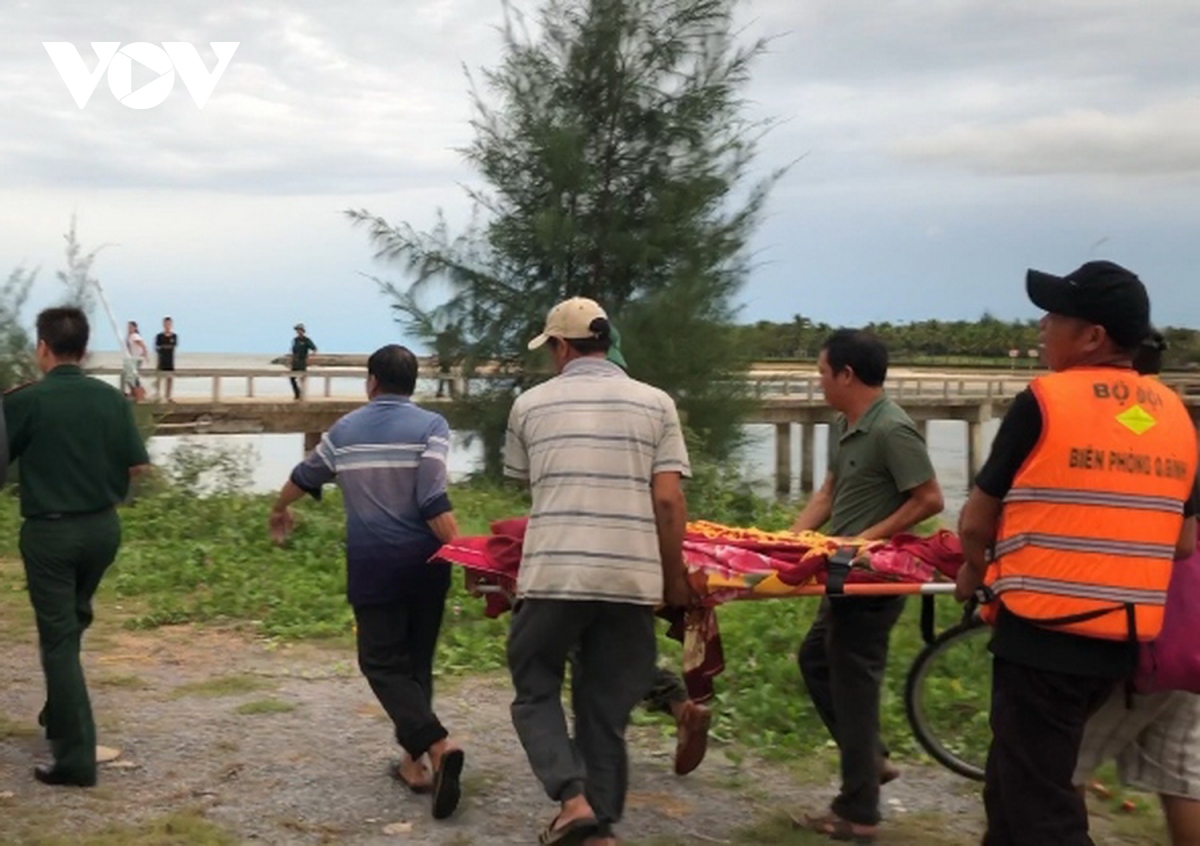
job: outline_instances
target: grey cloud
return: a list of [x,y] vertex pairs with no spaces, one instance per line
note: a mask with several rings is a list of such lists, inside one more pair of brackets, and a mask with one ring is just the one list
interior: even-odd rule
[[997,126],[962,126],[899,142],[895,148],[898,155],[918,161],[944,163],[987,173],[1020,174],[1088,173],[1129,176],[1200,173],[1200,98],[1161,104],[1134,113],[1116,114],[1091,109],[1070,111]]
[[[172,187],[287,194],[346,191],[388,191],[463,177],[465,169],[455,148],[469,141],[467,85],[460,66],[460,56],[486,57],[499,52],[499,38],[486,21],[500,21],[502,7],[492,0],[444,0],[440,3],[403,4],[349,3],[333,7],[317,3],[278,4],[212,11],[203,3],[105,5],[57,4],[52,12],[0,16],[0,25],[13,23],[7,34],[21,49],[0,62],[0,104],[7,114],[0,140],[0,167],[20,184],[81,185],[131,188]],[[203,112],[195,108],[178,80],[168,101],[142,113],[116,103],[102,78],[86,109],[77,110],[42,47],[42,39],[75,42],[89,67],[95,64],[89,40],[185,40],[197,44],[209,68],[215,59],[206,45],[208,40],[239,40],[238,50]]]

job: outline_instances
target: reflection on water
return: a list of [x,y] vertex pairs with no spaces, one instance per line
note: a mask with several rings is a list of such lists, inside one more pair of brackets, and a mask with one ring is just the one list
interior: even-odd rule
[[[298,434],[240,434],[220,435],[159,436],[152,439],[150,449],[152,459],[160,463],[176,444],[185,439],[216,446],[251,445],[259,458],[253,473],[254,489],[261,492],[277,490],[287,478],[294,464],[302,458],[303,438]],[[966,448],[967,424],[959,421],[932,421],[927,428],[931,459],[945,495],[946,509],[942,517],[944,523],[952,526],[965,499],[967,491]],[[769,425],[747,425],[749,441],[739,461],[742,471],[764,497],[773,495],[774,427]],[[479,468],[482,458],[481,444],[467,433],[454,433],[448,465],[452,479],[460,479]],[[826,472],[827,426],[817,426],[815,442],[814,479],[821,480]],[[793,495],[797,495],[800,463],[797,429],[793,434]],[[996,420],[985,425],[985,444],[989,446],[998,425]]]

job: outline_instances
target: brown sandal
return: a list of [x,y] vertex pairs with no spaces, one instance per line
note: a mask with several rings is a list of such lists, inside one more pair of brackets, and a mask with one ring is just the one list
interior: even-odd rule
[[712,717],[710,710],[689,700],[684,704],[682,713],[678,723],[676,753],[674,763],[674,772],[681,776],[694,771],[704,759],[707,750],[708,734]]
[[851,842],[858,844],[874,844],[878,835],[878,826],[872,826],[856,824],[831,813],[818,816],[805,815],[803,821],[794,821],[797,827],[807,829],[827,836],[836,841]]
[[426,795],[432,793],[434,788],[432,780],[425,782],[413,782],[404,776],[400,762],[394,762],[389,768],[389,773],[393,779],[404,786],[412,793],[418,795]]

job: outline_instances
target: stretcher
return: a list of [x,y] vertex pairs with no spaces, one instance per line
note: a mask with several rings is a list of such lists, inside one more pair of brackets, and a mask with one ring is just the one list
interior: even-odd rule
[[[767,532],[704,521],[689,522],[683,543],[683,560],[697,602],[687,609],[665,608],[658,613],[671,623],[670,635],[684,644],[684,678],[692,698],[703,701],[712,695],[712,680],[725,668],[715,610],[721,604],[737,600],[822,596],[936,595],[950,593],[963,557],[956,536],[944,531],[928,537],[901,534],[885,541],[832,537],[813,532]],[[516,588],[527,519],[516,518],[493,522],[490,536],[460,538],[443,546],[434,558],[465,567],[485,589],[486,615],[495,617],[511,609]]]
[[[953,580],[962,564],[961,548],[955,535],[943,530],[925,538],[903,533],[885,541],[833,537],[813,532],[765,532],[698,520],[688,524],[683,545],[683,560],[699,605],[709,608],[734,600],[830,595],[928,595],[953,592]],[[515,592],[527,520],[517,518],[493,522],[490,536],[460,538],[442,547],[435,558],[467,568],[486,581],[505,589],[492,595]],[[508,609],[498,602],[488,604],[491,617]]]

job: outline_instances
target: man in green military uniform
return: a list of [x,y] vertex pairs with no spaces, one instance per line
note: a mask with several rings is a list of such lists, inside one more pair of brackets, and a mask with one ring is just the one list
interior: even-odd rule
[[131,476],[148,468],[149,459],[129,404],[117,389],[83,373],[80,367],[90,332],[85,314],[77,308],[62,307],[43,310],[37,317],[37,363],[45,378],[9,392],[4,398],[3,411],[10,460],[20,460],[20,496],[23,521],[19,543],[37,626],[47,693],[42,718],[55,763],[36,767],[33,775],[45,784],[90,786],[96,783],[96,745],[95,728],[80,658],[81,638],[93,617],[91,599],[120,545],[120,523],[114,507],[126,497]]

